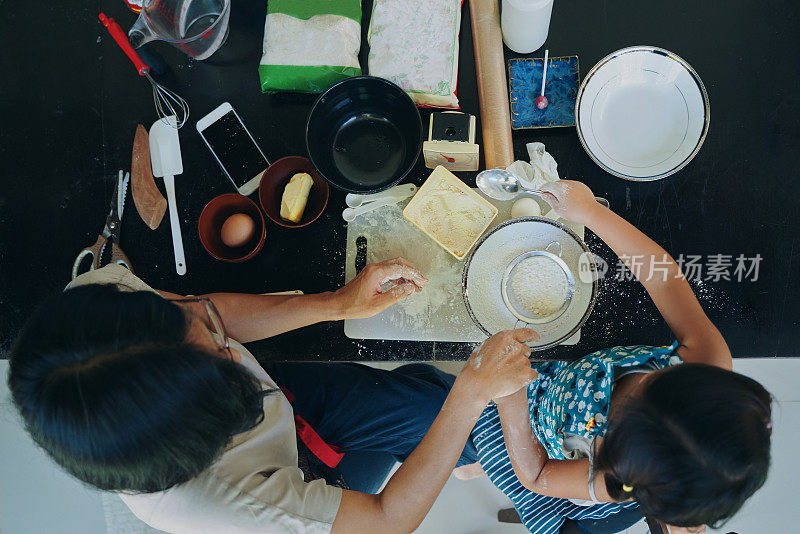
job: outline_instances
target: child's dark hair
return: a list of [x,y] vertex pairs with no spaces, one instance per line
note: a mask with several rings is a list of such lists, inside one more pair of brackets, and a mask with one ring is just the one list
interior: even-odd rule
[[717,526],[735,514],[743,504],[765,482],[770,462],[771,396],[759,383],[745,376],[716,367],[699,364],[682,364],[654,374],[645,385],[642,396],[625,404],[609,421],[609,427],[597,455],[595,467],[604,473],[607,491],[614,500],[622,501],[633,497],[645,513],[670,525],[687,527],[703,525]]
[[12,350],[8,382],[15,402],[34,441],[71,475],[100,489],[147,493],[166,489],[193,478],[214,462],[234,435],[255,426],[263,417],[261,387],[252,374],[240,365],[197,348],[186,341],[190,320],[182,308],[149,291],[125,292],[112,285],[90,285],[69,290],[46,303],[30,318]]

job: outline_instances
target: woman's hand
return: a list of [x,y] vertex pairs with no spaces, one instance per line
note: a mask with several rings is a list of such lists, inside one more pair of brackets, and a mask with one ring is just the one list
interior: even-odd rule
[[544,193],[543,198],[559,216],[574,222],[586,225],[596,213],[607,208],[598,204],[592,191],[587,185],[581,182],[569,180],[560,180],[546,184],[539,189]]
[[459,376],[457,380],[470,382],[476,395],[483,395],[482,402],[513,394],[534,381],[537,375],[531,367],[529,357],[532,350],[524,343],[540,339],[538,334],[532,329],[519,329],[499,332],[482,343],[473,353]]
[[331,297],[339,319],[354,319],[371,317],[412,294],[421,291],[428,281],[417,268],[403,258],[397,258],[378,263],[369,264],[349,283],[335,292]]
[[344,490],[340,506],[331,529],[332,533],[355,534],[381,532],[413,532],[422,521],[453,470],[472,430],[488,400],[514,392],[531,382],[535,376],[528,359],[531,350],[522,343],[537,338],[535,331],[525,329],[499,333],[485,341],[473,354],[450,391],[440,411],[421,442],[390,479],[380,493],[373,495]]

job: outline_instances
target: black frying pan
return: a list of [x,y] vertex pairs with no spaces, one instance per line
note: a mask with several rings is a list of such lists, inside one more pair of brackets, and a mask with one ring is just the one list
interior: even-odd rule
[[421,118],[414,102],[400,87],[385,79],[368,76],[360,76],[346,79],[332,86],[316,100],[309,114],[306,132],[306,142],[310,160],[323,178],[332,185],[344,191],[358,193],[375,193],[386,189],[400,182],[414,166],[421,151],[423,136]]

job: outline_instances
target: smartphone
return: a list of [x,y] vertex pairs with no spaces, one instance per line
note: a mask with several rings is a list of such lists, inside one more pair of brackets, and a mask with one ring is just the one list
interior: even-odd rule
[[245,196],[249,195],[258,189],[262,175],[270,163],[230,103],[225,102],[195,123],[198,132],[225,174],[239,193]]

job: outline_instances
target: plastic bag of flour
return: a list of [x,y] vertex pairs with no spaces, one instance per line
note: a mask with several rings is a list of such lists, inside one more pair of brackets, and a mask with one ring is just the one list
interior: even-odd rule
[[390,80],[404,89],[419,106],[459,109],[459,103],[456,94],[458,67],[459,34],[461,19],[461,0],[375,0],[369,28],[369,40],[370,50],[368,64],[369,74]]
[[263,92],[286,91],[311,92],[322,92],[341,79],[361,74],[358,58],[361,35],[361,0],[269,0],[265,25],[263,52],[259,67],[259,78]]

